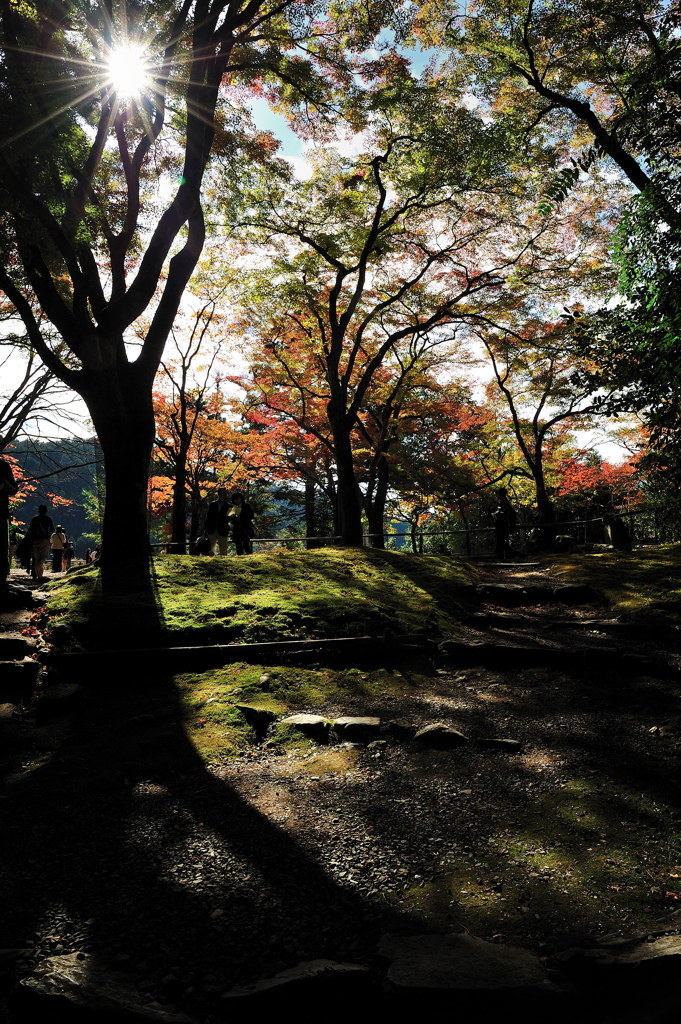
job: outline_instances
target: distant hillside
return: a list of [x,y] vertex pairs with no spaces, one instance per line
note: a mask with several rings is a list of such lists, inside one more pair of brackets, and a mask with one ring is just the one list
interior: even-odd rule
[[[14,510],[15,518],[26,525],[35,514],[40,503],[48,505],[53,520],[63,525],[76,547],[76,554],[81,557],[90,542],[82,535],[99,533],[97,468],[101,466],[101,451],[97,440],[69,438],[42,442],[28,441],[16,442],[10,453],[20,462],[26,477],[35,479],[36,490],[27,501]],[[54,502],[55,497],[71,503],[65,506]]]

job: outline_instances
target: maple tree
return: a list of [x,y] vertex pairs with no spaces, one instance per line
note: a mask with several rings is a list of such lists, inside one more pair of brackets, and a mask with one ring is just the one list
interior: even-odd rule
[[[427,18],[415,19],[422,39],[451,46],[449,63],[458,88],[462,73],[481,108],[497,121],[515,125],[517,139],[529,162],[548,171],[541,205],[547,209],[564,202],[579,181],[594,174],[600,164],[617,169],[635,193],[624,208],[624,218],[614,237],[613,255],[620,272],[616,294],[619,300],[577,319],[574,325],[583,350],[594,362],[594,390],[603,385],[610,390],[606,408],[612,411],[637,409],[649,422],[649,462],[681,479],[679,377],[681,362],[681,318],[678,281],[681,228],[681,194],[678,172],[681,149],[681,10],[663,0],[581,0],[476,0],[454,15],[445,4],[427,5]],[[462,53],[469,62],[468,71],[463,70]]]
[[[143,560],[148,550],[145,516],[149,460],[154,438],[152,387],[166,339],[203,246],[206,231],[201,188],[214,146],[225,166],[248,165],[255,144],[244,127],[248,115],[230,102],[245,85],[264,86],[287,105],[302,97],[308,108],[325,104],[338,83],[352,81],[344,51],[367,47],[383,23],[381,4],[371,5],[371,18],[362,20],[362,28],[319,31],[319,19],[332,13],[302,0],[142,0],[117,4],[87,0],[44,4],[0,2],[0,126],[5,144],[0,155],[0,191],[6,216],[0,239],[0,288],[21,317],[32,346],[54,376],[81,395],[88,407],[104,454],[107,499],[103,525],[104,564],[119,572],[122,557]],[[55,348],[33,312],[39,305],[60,339]],[[135,344],[132,328],[148,310],[151,316],[141,344]],[[355,5],[340,3],[333,6],[341,21]]]
[[[265,363],[276,368],[277,386],[288,392],[297,408],[297,423],[332,450],[340,534],[345,544],[362,543],[362,504],[353,439],[359,425],[367,434],[370,393],[380,382],[380,373],[413,338],[445,339],[447,329],[508,300],[509,291],[536,272],[542,257],[538,241],[548,229],[546,220],[529,209],[521,186],[514,190],[499,159],[499,139],[461,104],[452,102],[438,119],[432,109],[438,90],[411,85],[408,123],[402,135],[389,117],[374,126],[370,151],[353,161],[324,150],[315,152],[310,180],[295,182],[282,164],[269,164],[255,186],[245,192],[240,226],[248,226],[270,261],[270,267],[250,273],[251,286],[244,299],[251,337],[259,336]],[[271,371],[261,366],[257,371],[261,389]],[[424,110],[432,120],[419,130]],[[489,178],[492,165],[499,171],[495,182]]]

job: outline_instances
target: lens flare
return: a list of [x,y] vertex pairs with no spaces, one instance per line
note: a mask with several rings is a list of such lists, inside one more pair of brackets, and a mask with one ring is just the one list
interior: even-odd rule
[[134,99],[140,96],[150,84],[150,68],[146,54],[141,47],[130,44],[116,47],[111,52],[108,58],[108,81],[119,99]]

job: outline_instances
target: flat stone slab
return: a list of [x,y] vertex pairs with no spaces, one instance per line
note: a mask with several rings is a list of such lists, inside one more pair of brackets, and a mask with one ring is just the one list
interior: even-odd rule
[[381,726],[381,718],[371,716],[361,717],[344,716],[333,721],[331,731],[335,738],[341,741],[367,743],[378,738]]
[[19,634],[4,633],[0,633],[0,660],[22,658],[34,652],[37,648],[36,641],[31,638],[25,637]]
[[21,980],[16,1000],[27,1015],[34,1011],[37,1020],[72,1020],[96,1020],[99,1016],[109,1024],[145,1022],[160,1024],[191,1024],[190,1018],[147,1005],[126,979],[105,971],[92,956],[76,953],[48,958],[40,962],[29,976]]
[[439,990],[449,993],[486,994],[516,993],[541,995],[558,993],[558,989],[550,980],[539,958],[532,953],[522,948],[490,943],[469,935],[453,934],[438,935],[427,934],[410,936],[386,935],[379,941],[378,954],[392,962],[386,977],[387,988],[395,992],[427,992]]
[[462,746],[468,742],[468,738],[461,732],[443,723],[434,723],[423,727],[415,733],[414,740],[432,749],[447,750]]
[[279,724],[293,729],[310,738],[322,743],[328,742],[330,723],[321,716],[312,714],[301,713],[288,716],[280,720]]
[[288,1000],[294,1000],[299,1009],[301,1000],[308,998],[347,998],[365,995],[372,987],[372,975],[367,967],[352,963],[336,962],[325,958],[300,963],[269,978],[262,979],[249,985],[233,989],[225,993],[222,998],[226,1001],[242,1001],[281,1008],[289,1005]]
[[27,657],[20,660],[4,661],[0,662],[0,701],[21,704],[26,703],[31,697],[35,689],[40,669],[40,663]]

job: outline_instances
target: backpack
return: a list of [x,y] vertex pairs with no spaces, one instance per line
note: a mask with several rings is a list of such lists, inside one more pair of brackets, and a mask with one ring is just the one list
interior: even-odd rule
[[41,540],[50,539],[53,531],[51,521],[48,517],[39,515],[32,520],[30,526],[30,532],[33,540]]

